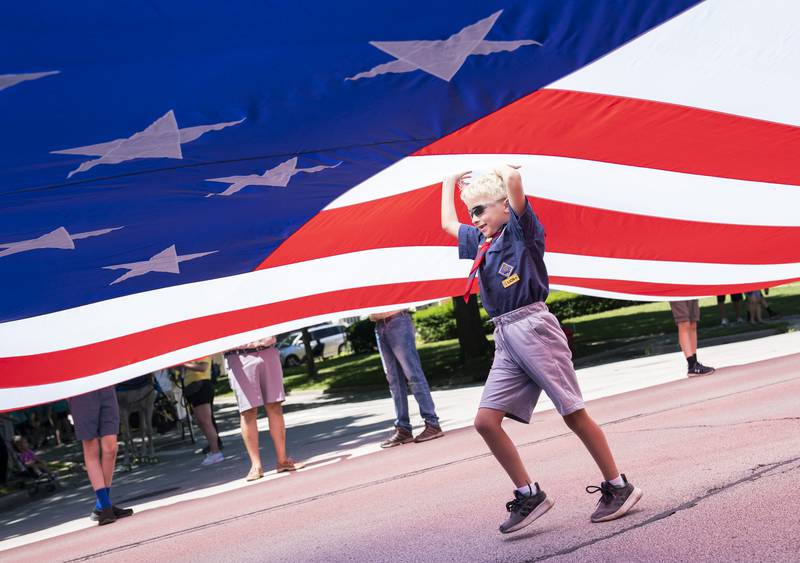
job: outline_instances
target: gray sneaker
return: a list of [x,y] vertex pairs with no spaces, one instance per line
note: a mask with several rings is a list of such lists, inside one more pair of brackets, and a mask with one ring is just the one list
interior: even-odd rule
[[592,494],[600,492],[601,496],[596,509],[590,518],[593,523],[610,521],[624,516],[642,497],[642,491],[628,482],[624,474],[620,475],[626,484],[622,487],[616,487],[605,481],[599,486],[590,486],[586,487],[586,492]]
[[515,489],[514,493],[515,499],[506,503],[506,509],[510,514],[504,523],[500,525],[499,529],[501,533],[510,533],[521,529],[527,526],[544,514],[554,505],[554,501],[548,497],[539,487],[537,482],[537,493],[533,495],[524,495]]

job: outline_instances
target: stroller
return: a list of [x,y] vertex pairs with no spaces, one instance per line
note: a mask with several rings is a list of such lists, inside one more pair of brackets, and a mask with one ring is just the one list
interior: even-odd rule
[[43,489],[49,492],[54,492],[57,488],[57,477],[48,469],[44,463],[35,456],[32,451],[28,449],[25,439],[21,437],[16,437],[11,448],[6,442],[4,445],[10,453],[15,454],[9,457],[17,470],[15,472],[22,481],[22,488],[26,489],[30,497],[34,497]]

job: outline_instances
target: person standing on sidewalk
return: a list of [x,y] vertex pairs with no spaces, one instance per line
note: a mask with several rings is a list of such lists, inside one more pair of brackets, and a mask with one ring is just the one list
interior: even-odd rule
[[[505,417],[528,424],[542,390],[547,394],[566,424],[581,440],[597,464],[604,479],[599,486],[586,487],[588,493],[602,493],[591,518],[591,522],[604,522],[624,516],[641,499],[642,491],[633,486],[618,469],[604,433],[586,411],[566,338],[558,321],[545,304],[549,291],[549,280],[544,260],[545,244],[544,230],[525,195],[517,167],[503,166],[469,183],[470,172],[449,176],[442,182],[441,225],[444,231],[458,239],[459,258],[474,260],[465,288],[465,300],[471,293],[475,279],[479,278],[482,303],[494,322],[495,357],[484,388],[474,425],[515,486],[514,498],[505,505],[509,517],[498,527],[502,534],[522,529],[547,512],[555,504],[529,476],[516,446],[501,425]],[[460,224],[455,208],[454,195],[456,183],[461,185],[461,198],[468,210],[473,225]]]
[[[383,367],[394,403],[396,417],[393,434],[380,445],[383,449],[411,442],[424,442],[443,436],[428,383],[422,368],[415,340],[415,328],[408,310],[398,310],[370,315],[370,319],[375,323],[376,338]],[[408,399],[408,385],[410,385],[425,424],[424,430],[414,438],[410,421]]]
[[192,406],[193,413],[207,440],[208,450],[205,457],[201,463],[202,466],[208,466],[224,461],[224,455],[220,448],[221,443],[214,423],[212,407],[214,394],[214,390],[211,378],[211,357],[206,357],[182,364],[184,384],[184,395]]
[[264,405],[268,417],[270,434],[275,449],[277,462],[276,469],[278,473],[301,469],[306,465],[288,457],[286,453],[286,432],[282,406],[285,396],[283,381],[283,374],[275,337],[265,338],[225,352],[225,358],[231,386],[234,392],[240,413],[242,437],[251,462],[251,468],[246,477],[247,482],[263,478],[263,468],[260,455],[257,420],[259,406]]
[[688,377],[706,376],[714,373],[715,368],[702,365],[697,359],[697,325],[700,318],[699,303],[697,299],[681,301],[671,301],[670,306],[678,331],[679,344],[688,364]]
[[114,506],[111,500],[111,488],[118,446],[117,439],[120,423],[119,407],[114,385],[69,398],[68,402],[73,421],[76,439],[81,441],[85,466],[87,474],[96,496],[95,506],[89,517],[102,526],[133,514],[133,510]]

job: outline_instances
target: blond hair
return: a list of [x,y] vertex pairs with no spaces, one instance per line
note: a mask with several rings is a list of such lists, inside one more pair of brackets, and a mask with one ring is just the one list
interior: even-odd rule
[[460,196],[463,202],[467,203],[467,200],[475,200],[484,197],[493,200],[499,200],[507,197],[507,190],[504,181],[496,172],[492,171],[479,177],[468,184],[460,187]]

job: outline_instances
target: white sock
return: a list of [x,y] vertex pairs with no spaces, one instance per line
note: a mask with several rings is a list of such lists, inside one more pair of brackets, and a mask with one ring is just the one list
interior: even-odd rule
[[534,489],[535,484],[527,484],[523,486],[516,489],[520,494],[527,496],[532,496],[538,493],[539,489],[538,488]]
[[619,476],[612,480],[608,481],[610,484],[618,488],[621,488],[625,486],[625,482],[621,475],[619,475]]

